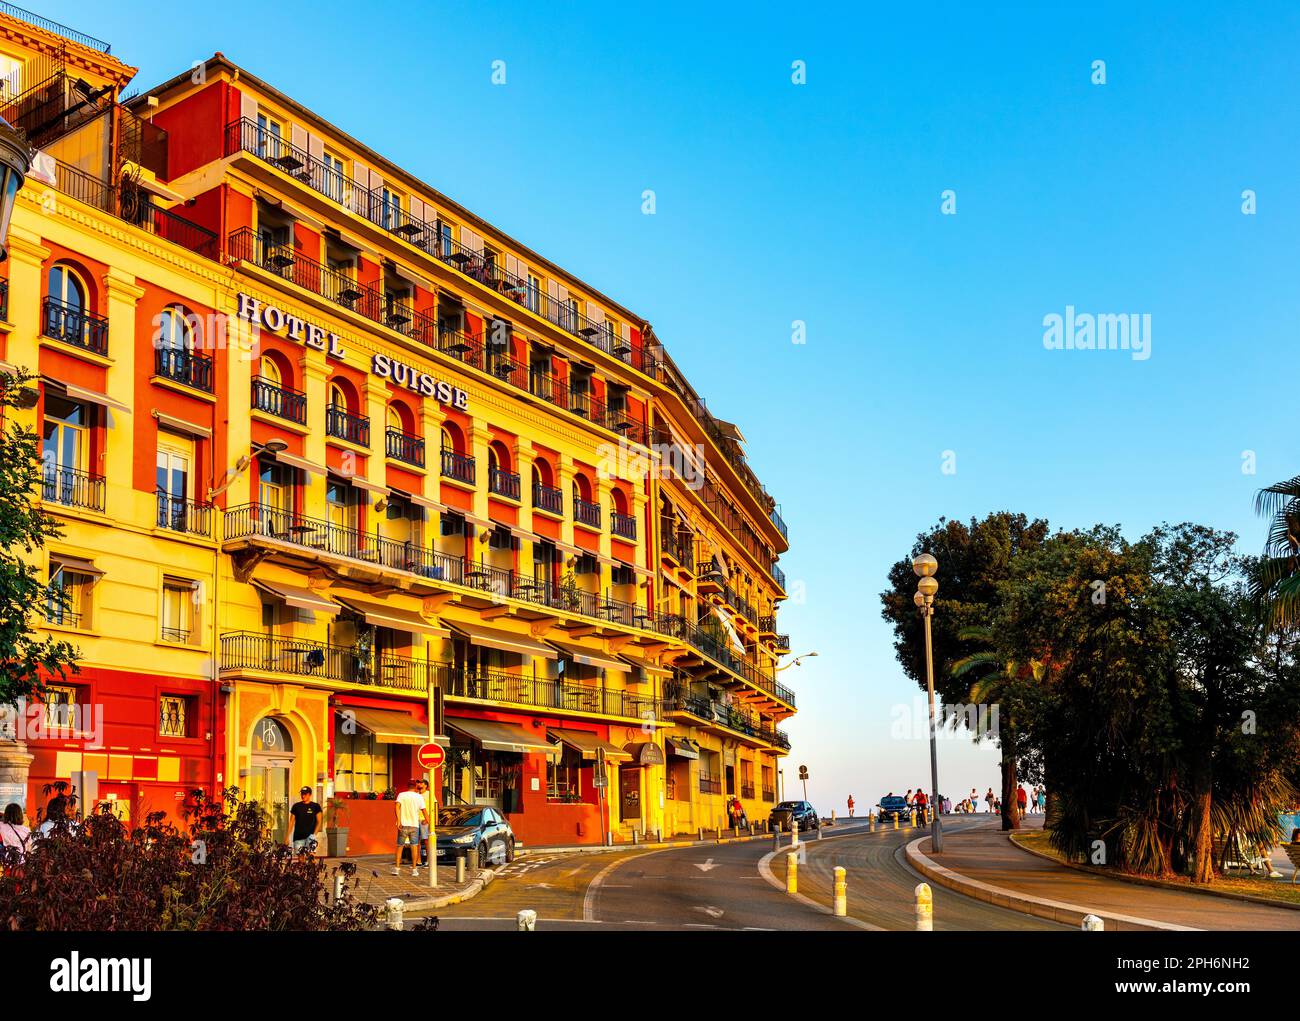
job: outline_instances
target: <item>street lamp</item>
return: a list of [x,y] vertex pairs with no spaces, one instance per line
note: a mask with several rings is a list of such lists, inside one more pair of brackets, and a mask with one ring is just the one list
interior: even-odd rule
[[22,133],[9,124],[4,118],[0,116],[0,262],[7,258],[7,235],[17,194],[24,182],[31,163],[33,151]]
[[931,623],[934,607],[934,599],[939,586],[934,576],[939,568],[936,558],[929,554],[919,554],[912,562],[914,572],[919,578],[914,601],[924,621],[926,676],[929,705],[929,727],[932,791],[930,804],[933,810],[931,831],[933,852],[942,852],[941,816],[937,778],[937,753],[935,696],[934,692]]
[[775,668],[775,672],[780,672],[794,666],[802,666],[802,659],[818,657],[818,653],[815,651],[806,653],[793,658],[791,662]]

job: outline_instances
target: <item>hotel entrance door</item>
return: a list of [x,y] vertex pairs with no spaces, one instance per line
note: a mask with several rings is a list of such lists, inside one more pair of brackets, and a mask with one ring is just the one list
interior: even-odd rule
[[248,788],[248,800],[259,802],[271,817],[271,837],[280,841],[287,831],[291,799],[291,772],[295,758],[289,734],[280,723],[268,717],[260,721],[254,729]]

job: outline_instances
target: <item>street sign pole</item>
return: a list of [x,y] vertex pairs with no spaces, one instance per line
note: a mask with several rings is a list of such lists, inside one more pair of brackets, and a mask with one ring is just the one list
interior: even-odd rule
[[433,780],[437,770],[445,762],[445,754],[440,746],[431,741],[419,747],[416,754],[417,764],[424,767],[428,789],[429,806],[428,811],[429,823],[428,846],[427,851],[428,857],[429,887],[437,888],[436,817],[437,802],[434,793]]
[[[438,884],[437,874],[436,817],[438,806],[438,797],[434,782],[436,768],[431,765],[427,770],[427,790],[429,825],[427,857],[430,888],[436,888]],[[435,691],[432,682],[432,665],[430,659],[430,646],[426,640],[426,669],[427,715],[429,736],[431,740],[435,737]]]

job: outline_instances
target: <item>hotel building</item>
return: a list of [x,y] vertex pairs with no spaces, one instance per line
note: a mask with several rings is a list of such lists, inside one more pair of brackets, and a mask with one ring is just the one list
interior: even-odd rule
[[384,795],[418,773],[416,747],[441,743],[447,758],[435,781],[441,802],[495,805],[526,844],[587,843],[724,825],[730,796],[757,820],[771,809],[796,697],[776,679],[788,642],[776,626],[787,532],[773,501],[746,462],[740,429],[712,415],[644,319],[396,165],[220,53],[154,88],[123,95],[136,73],[100,41],[0,4],[0,112],[40,150],[14,212],[0,293],[0,364],[37,374],[35,408],[16,414],[43,438],[42,506],[63,528],[40,554],[40,569],[63,595],[34,615],[34,624],[77,645],[81,671],[50,688],[45,710],[68,704],[102,711],[102,734],[40,735],[0,748],[0,769],[21,778],[29,811],[42,806],[44,785],[92,776],[123,818],[179,809],[191,790],[238,786],[282,822],[300,785],[311,785],[353,854],[391,848],[393,810]]

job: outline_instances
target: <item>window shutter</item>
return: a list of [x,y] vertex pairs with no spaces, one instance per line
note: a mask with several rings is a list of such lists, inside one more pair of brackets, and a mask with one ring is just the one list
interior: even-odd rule
[[258,112],[258,104],[255,96],[248,93],[241,93],[241,117],[252,121],[256,123]]
[[312,158],[319,161],[323,160],[324,152],[324,139],[309,132],[308,136],[307,151]]
[[587,305],[586,317],[592,326],[599,327],[603,324],[605,317],[603,312],[600,307],[589,301]]
[[295,124],[290,127],[290,139],[293,146],[302,151],[308,151],[308,134],[305,129]]
[[558,281],[550,280],[550,288],[552,297],[558,302],[562,304],[567,303],[568,297],[568,289]]

